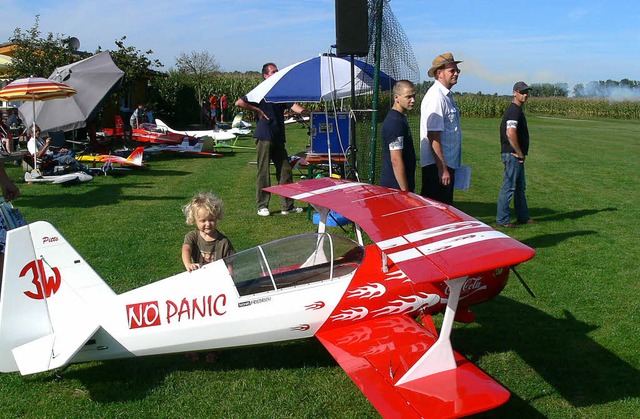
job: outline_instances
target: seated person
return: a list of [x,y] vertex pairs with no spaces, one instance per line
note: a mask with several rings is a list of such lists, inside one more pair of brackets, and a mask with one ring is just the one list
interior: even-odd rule
[[[44,163],[53,162],[55,166],[62,166],[67,167],[72,171],[80,171],[91,174],[88,168],[75,159],[75,152],[66,148],[59,148],[55,151],[51,145],[51,136],[43,140],[40,136],[40,128],[36,125],[35,130],[36,139],[33,138],[33,130],[28,130],[29,139],[27,143],[27,149],[31,155],[35,156],[35,158]],[[37,154],[36,151],[36,143],[37,145]]]
[[21,125],[22,123],[19,118],[16,111],[14,110],[9,110],[8,113],[6,124],[11,128],[17,127]]

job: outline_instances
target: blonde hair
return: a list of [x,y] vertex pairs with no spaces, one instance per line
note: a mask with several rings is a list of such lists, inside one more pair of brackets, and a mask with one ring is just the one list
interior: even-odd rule
[[222,220],[223,216],[223,204],[221,199],[211,193],[204,193],[200,192],[193,197],[189,202],[182,207],[182,211],[186,218],[186,224],[190,225],[195,224],[197,211],[201,209],[205,209],[213,216],[216,221]]

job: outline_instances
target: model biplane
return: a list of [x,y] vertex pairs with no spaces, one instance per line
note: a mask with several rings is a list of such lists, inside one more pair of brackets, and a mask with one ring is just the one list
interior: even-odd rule
[[[504,289],[511,268],[534,257],[534,250],[452,207],[411,193],[327,177],[271,187],[267,191],[311,204],[321,214],[318,233],[292,236],[245,250],[192,272],[184,272],[118,295],[99,276],[52,225],[41,221],[8,231],[0,305],[0,371],[27,374],[56,369],[72,363],[260,344],[312,337],[318,338],[383,417],[442,417],[463,416],[494,408],[508,400],[509,392],[480,369],[452,349],[451,336],[454,320],[473,321],[472,306],[492,299]],[[326,232],[327,213],[332,209],[356,223],[356,240]],[[444,312],[441,329],[437,331],[431,316]],[[371,244],[364,244],[362,230],[368,234]]]

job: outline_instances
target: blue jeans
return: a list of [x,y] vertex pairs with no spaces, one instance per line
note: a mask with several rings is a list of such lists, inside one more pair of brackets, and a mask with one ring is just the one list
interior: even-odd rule
[[510,203],[513,198],[516,215],[518,222],[524,223],[528,221],[530,217],[525,194],[526,186],[525,169],[524,162],[520,162],[517,158],[510,153],[502,153],[502,159],[504,166],[503,184],[498,198],[496,223],[500,225],[506,224],[510,222]]

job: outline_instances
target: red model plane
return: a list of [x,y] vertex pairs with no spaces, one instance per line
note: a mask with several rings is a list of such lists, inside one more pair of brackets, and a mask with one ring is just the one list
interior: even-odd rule
[[174,133],[163,127],[153,124],[147,123],[143,123],[136,128],[132,128],[131,140],[139,142],[158,144],[173,145],[183,144],[182,143],[185,138],[190,141],[196,138],[185,134]]
[[[321,214],[318,233],[293,236],[252,248],[206,265],[194,272],[184,272],[117,295],[49,223],[37,222],[8,231],[0,304],[0,371],[28,374],[62,367],[71,363],[261,344],[312,337],[318,338],[383,417],[452,417],[469,415],[495,408],[509,399],[509,391],[451,348],[453,320],[473,321],[470,306],[491,300],[504,289],[511,268],[534,257],[534,250],[452,207],[400,190],[330,178],[322,178],[266,188],[271,192],[311,204]],[[357,224],[356,240],[325,232],[328,211],[333,210]],[[435,327],[431,315],[445,313],[439,332]],[[360,227],[368,234],[372,244],[365,245]]]
[[127,157],[120,156],[115,154],[85,154],[76,156],[76,160],[86,163],[93,163],[94,167],[96,163],[103,163],[101,171],[106,173],[108,171],[114,169],[114,163],[120,166],[135,167],[144,167],[145,165],[143,161],[144,147],[140,146],[132,151]]

